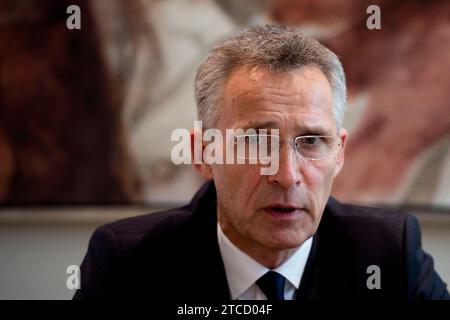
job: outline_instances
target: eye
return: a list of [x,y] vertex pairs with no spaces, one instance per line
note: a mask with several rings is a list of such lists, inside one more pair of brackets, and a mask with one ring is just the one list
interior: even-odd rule
[[258,135],[248,135],[246,136],[245,137],[245,142],[252,145],[253,144],[257,144],[259,139],[258,140]]
[[320,136],[301,136],[296,139],[296,144],[298,147],[303,146],[316,146],[321,144],[322,142],[323,144],[323,138]]
[[248,145],[258,144],[258,136],[256,135],[237,135],[235,138],[235,143],[242,143]]

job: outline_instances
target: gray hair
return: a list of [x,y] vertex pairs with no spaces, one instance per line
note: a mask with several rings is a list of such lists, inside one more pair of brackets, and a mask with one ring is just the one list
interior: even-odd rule
[[338,129],[342,127],[343,118],[346,101],[346,84],[344,71],[338,57],[331,51],[314,39],[306,36],[300,32],[287,27],[271,25],[248,28],[242,31],[212,49],[207,59],[198,67],[194,83],[198,117],[203,123],[204,127],[213,127],[218,119],[221,102],[221,94],[232,70],[239,66],[262,67],[270,71],[280,73],[287,72],[307,66],[317,66],[326,76],[331,86],[333,95],[333,113]]

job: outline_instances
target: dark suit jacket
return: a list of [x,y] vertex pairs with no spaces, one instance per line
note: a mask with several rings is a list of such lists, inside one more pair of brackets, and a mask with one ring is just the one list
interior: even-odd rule
[[[77,290],[74,299],[148,299],[185,302],[230,300],[226,276],[218,245],[216,223],[216,195],[213,182],[208,182],[201,188],[188,205],[177,209],[130,218],[99,227],[92,236],[87,253],[81,266],[81,289]],[[450,299],[446,286],[434,270],[432,257],[422,250],[419,224],[413,216],[402,212],[343,204],[330,197],[317,232],[313,238],[313,243],[296,299],[305,300],[335,299],[356,300],[399,300]],[[380,269],[381,289],[368,290],[367,279],[372,275],[366,272],[369,265],[377,265]]]

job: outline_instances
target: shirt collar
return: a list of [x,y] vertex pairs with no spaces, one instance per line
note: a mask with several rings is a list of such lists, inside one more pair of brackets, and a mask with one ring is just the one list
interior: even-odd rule
[[[233,244],[223,232],[218,222],[217,226],[218,242],[225,269],[231,295],[231,299],[236,299],[240,296],[262,276],[266,273],[269,269],[252,258]],[[308,258],[312,243],[312,237],[304,242],[284,263],[274,270],[282,275],[298,290],[302,275]]]

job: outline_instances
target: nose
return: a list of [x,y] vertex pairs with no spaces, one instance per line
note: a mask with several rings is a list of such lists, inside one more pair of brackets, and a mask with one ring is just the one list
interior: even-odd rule
[[285,189],[289,189],[291,187],[300,185],[301,181],[300,163],[301,159],[297,155],[295,150],[287,143],[282,145],[279,151],[279,166],[278,170],[275,174],[267,176],[270,183],[273,183],[278,185]]

